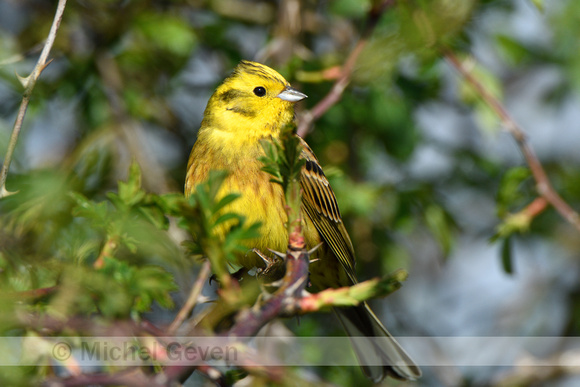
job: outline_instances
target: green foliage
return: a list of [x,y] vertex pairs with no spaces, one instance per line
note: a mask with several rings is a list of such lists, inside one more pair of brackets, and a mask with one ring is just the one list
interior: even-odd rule
[[135,21],[136,26],[135,30],[145,46],[152,47],[166,51],[168,55],[186,56],[192,48],[195,42],[195,36],[186,22],[181,18],[165,14],[142,12]]
[[338,0],[332,2],[331,7],[332,11],[337,14],[343,16],[354,17],[359,18],[364,17],[371,5],[371,0]]
[[503,35],[496,35],[497,45],[504,59],[513,66],[520,65],[527,59],[529,59],[530,55],[530,50],[517,41],[511,37]]
[[522,189],[530,178],[531,174],[530,169],[523,167],[514,167],[507,171],[502,178],[499,187],[496,200],[497,212],[502,221],[496,228],[496,232],[489,241],[501,243],[501,262],[503,270],[509,274],[514,274],[513,253],[513,244],[514,234],[528,232],[533,218],[525,211],[514,213],[509,212],[516,208],[520,208],[525,203],[530,201],[532,194]]
[[432,204],[425,209],[425,221],[442,250],[445,256],[449,254],[452,248],[453,242],[451,222],[442,207],[435,204]]
[[265,155],[259,159],[264,165],[263,170],[273,176],[272,182],[282,185],[284,192],[287,192],[289,184],[293,181],[299,181],[302,166],[305,164],[305,160],[299,157],[302,152],[302,146],[298,137],[294,135],[295,129],[294,125],[287,125],[283,130],[279,141],[262,140],[262,145]]
[[155,300],[162,308],[169,308],[173,307],[173,302],[169,295],[170,292],[176,290],[172,275],[158,266],[148,266],[141,268],[131,266],[124,262],[113,259],[106,259],[102,271],[107,276],[126,288],[127,291],[134,301],[133,309],[135,313],[139,313],[149,311],[152,304]]
[[265,155],[258,159],[265,165],[261,169],[274,177],[269,181],[281,185],[285,195],[286,205],[291,209],[288,212],[288,230],[289,234],[293,232],[294,222],[301,220],[301,206],[300,181],[301,169],[305,164],[306,160],[301,157],[303,151],[303,147],[298,136],[295,135],[295,129],[294,125],[286,125],[283,129],[279,140],[263,140],[261,144],[264,151]]
[[365,49],[358,66],[359,71],[355,75],[355,79],[368,84],[392,75],[395,70],[398,59],[412,54],[420,63],[428,63],[432,61],[438,56],[437,47],[447,42],[458,34],[468,21],[477,2],[473,0],[468,0],[460,2],[451,2],[444,0],[435,0],[431,1],[418,1],[401,3],[379,21],[379,25],[370,43]]
[[[73,188],[72,181],[80,182],[75,178],[52,173],[34,174],[28,178],[22,177],[18,193],[0,202],[4,218],[0,232],[4,243],[0,247],[0,332],[14,329],[32,333],[36,330],[18,318],[23,313],[33,313],[40,319],[44,314],[65,319],[87,318],[87,322],[99,318],[107,325],[118,319],[142,320],[143,313],[149,312],[154,302],[163,308],[170,309],[174,307],[171,294],[177,290],[175,275],[186,266],[190,269],[194,263],[186,259],[180,249],[167,235],[170,217],[176,218],[180,226],[192,233],[194,240],[187,243],[191,251],[206,255],[212,262],[216,274],[235,254],[248,249],[242,243],[258,236],[259,223],[247,226],[243,217],[223,211],[238,195],[218,196],[219,189],[226,175],[222,172],[211,172],[208,182],[199,185],[189,199],[174,193],[159,195],[146,192],[142,187],[141,171],[137,163],[131,163],[126,181],[119,181],[117,191],[107,193],[102,199],[91,198]],[[223,244],[218,228],[228,225]],[[29,374],[17,372],[12,377],[28,379]],[[46,219],[46,224],[38,225],[38,219]],[[14,294],[21,294],[18,302],[14,302]],[[32,240],[32,244],[25,246],[24,240]],[[53,229],[47,237],[47,227]]]
[[506,237],[501,243],[501,257],[502,267],[504,271],[509,274],[514,274],[514,267],[512,249],[512,237]]
[[540,11],[544,11],[544,0],[531,0],[532,4]]
[[244,242],[259,237],[260,223],[246,224],[246,217],[227,211],[227,206],[240,196],[236,194],[229,194],[222,197],[218,196],[219,190],[227,175],[225,171],[210,171],[208,179],[205,183],[199,184],[188,199],[179,203],[179,225],[190,232],[194,238],[194,242],[186,244],[192,254],[202,254],[210,259],[214,273],[219,277],[226,274],[228,265],[235,268],[236,254],[245,252],[248,248]]
[[[28,239],[35,241],[25,249],[11,249],[9,244],[2,247],[3,261],[6,291],[19,292],[55,286],[56,291],[42,309],[65,316],[81,315],[98,311],[105,317],[138,317],[141,313],[149,310],[154,301],[167,308],[172,307],[171,292],[176,290],[176,285],[167,270],[157,265],[135,265],[135,262],[155,258],[145,253],[142,238],[145,234],[162,244],[168,221],[159,203],[164,199],[144,192],[141,188],[141,173],[137,165],[132,164],[127,182],[119,182],[118,193],[108,193],[109,200],[101,201],[91,200],[62,182],[68,179],[60,179],[53,190],[47,176],[31,180],[20,188],[20,192],[4,202],[6,217],[9,221],[3,224],[3,232],[15,243]],[[175,254],[178,250],[163,251],[159,248],[148,253]],[[30,307],[34,310],[43,304],[31,299]],[[34,266],[27,269],[27,261],[34,262]]]
[[[479,94],[467,80],[461,79],[459,86],[459,93],[463,101],[467,104],[473,107],[476,116],[481,127],[485,129],[492,134],[496,134],[500,129],[498,116],[495,113],[483,100]],[[483,84],[490,93],[500,101],[503,96],[503,87],[499,79],[490,71],[474,63],[470,68],[470,73]]]
[[500,218],[506,216],[510,210],[519,207],[527,201],[530,201],[530,193],[521,188],[525,188],[525,182],[529,181],[531,174],[530,170],[525,167],[515,167],[508,170],[501,179],[499,188],[497,194],[497,213]]

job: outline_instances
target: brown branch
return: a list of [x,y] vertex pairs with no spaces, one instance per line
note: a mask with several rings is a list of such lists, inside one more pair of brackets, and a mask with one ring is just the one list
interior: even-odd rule
[[12,132],[9,143],[0,174],[0,199],[14,193],[7,190],[5,185],[9,169],[13,155],[32,92],[36,83],[42,72],[51,62],[47,60],[61,22],[66,4],[66,0],[59,0],[53,23],[41,54],[31,74],[27,78],[18,77],[25,88],[15,123]]
[[[286,263],[286,273],[281,286],[264,304],[257,309],[245,310],[239,313],[233,327],[222,336],[231,338],[235,342],[236,338],[242,338],[254,336],[265,324],[277,317],[282,316],[294,315],[298,312],[299,302],[306,286],[308,277],[309,253],[303,249],[295,251],[289,248],[287,252]],[[200,364],[181,364],[165,368],[163,373],[167,380],[178,380],[199,369]],[[257,364],[251,360],[237,365],[243,368],[247,367],[253,371]],[[277,379],[279,374],[277,369],[259,369],[268,373],[269,377]],[[220,379],[214,381],[220,385]]]
[[303,113],[299,120],[297,134],[302,137],[309,132],[314,122],[319,119],[333,106],[340,100],[344,91],[350,82],[353,71],[357,60],[363,50],[367,44],[381,16],[390,8],[395,5],[395,0],[383,0],[371,8],[368,13],[366,25],[358,42],[347,58],[341,72],[340,76],[326,96],[321,100],[311,109]]
[[286,273],[282,281],[282,285],[269,300],[264,303],[258,310],[249,310],[243,311],[241,316],[239,316],[236,323],[229,331],[227,335],[230,337],[247,337],[255,335],[265,324],[274,318],[281,315],[294,315],[298,310],[298,305],[297,301],[301,298],[307,284],[308,277],[309,255],[307,251],[303,250],[294,251],[289,249],[286,254]]
[[560,196],[555,190],[550,182],[548,177],[533,149],[529,143],[524,132],[511,117],[498,99],[491,94],[469,71],[454,54],[453,52],[446,48],[442,48],[443,53],[448,62],[464,77],[471,86],[475,88],[480,97],[487,103],[500,119],[501,123],[508,132],[514,138],[528,165],[531,171],[536,184],[536,188],[541,197],[550,203],[562,217],[580,231],[580,217]]

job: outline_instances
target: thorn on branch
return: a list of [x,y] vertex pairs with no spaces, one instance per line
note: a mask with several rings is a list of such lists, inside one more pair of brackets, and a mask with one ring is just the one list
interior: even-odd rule
[[30,96],[37,80],[42,72],[50,61],[47,64],[47,59],[54,42],[59,27],[63,16],[67,0],[59,0],[51,28],[40,56],[32,72],[28,77],[24,78],[16,74],[17,78],[25,88],[23,96],[13,128],[2,167],[0,171],[0,199],[16,192],[9,192],[5,187],[8,172],[19,135],[29,102]]

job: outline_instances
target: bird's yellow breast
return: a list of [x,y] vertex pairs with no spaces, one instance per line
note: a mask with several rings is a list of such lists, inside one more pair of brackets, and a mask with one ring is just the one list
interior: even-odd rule
[[[222,211],[236,213],[245,217],[247,224],[260,223],[260,237],[246,242],[249,251],[239,257],[239,264],[247,269],[263,266],[263,262],[250,250],[255,248],[267,255],[271,255],[269,249],[282,252],[286,251],[288,242],[287,221],[287,216],[283,191],[281,185],[270,182],[272,176],[261,170],[263,165],[257,158],[264,153],[258,143],[256,149],[250,149],[246,146],[245,151],[232,157],[223,155],[220,151],[207,146],[208,142],[203,139],[194,145],[190,158],[190,164],[188,168],[185,190],[187,194],[193,192],[195,186],[207,180],[210,169],[227,171],[228,175],[218,192],[218,199],[232,193],[237,193],[241,196],[225,207]],[[319,243],[320,238],[312,223],[307,218],[304,222],[304,231],[307,245],[312,247]],[[218,227],[217,233],[222,239],[234,224],[226,222]]]

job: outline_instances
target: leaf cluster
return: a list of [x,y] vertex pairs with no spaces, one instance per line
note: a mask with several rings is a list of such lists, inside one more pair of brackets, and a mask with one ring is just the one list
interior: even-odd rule
[[288,123],[281,131],[280,139],[266,139],[261,142],[265,155],[258,158],[264,165],[261,169],[273,176],[270,181],[282,186],[284,192],[288,192],[288,188],[291,183],[300,180],[301,167],[306,163],[300,156],[302,152],[302,145],[299,138],[295,134],[295,125]]
[[210,259],[214,273],[221,279],[228,274],[228,266],[235,268],[236,254],[244,253],[247,249],[247,241],[260,236],[259,231],[260,223],[247,224],[245,217],[227,210],[228,205],[238,198],[240,194],[230,194],[219,197],[219,190],[228,174],[224,171],[210,171],[207,181],[196,186],[194,192],[185,200],[181,201],[174,210],[174,215],[179,216],[179,226],[187,230],[193,237],[193,241],[184,243],[192,255],[202,255]]

